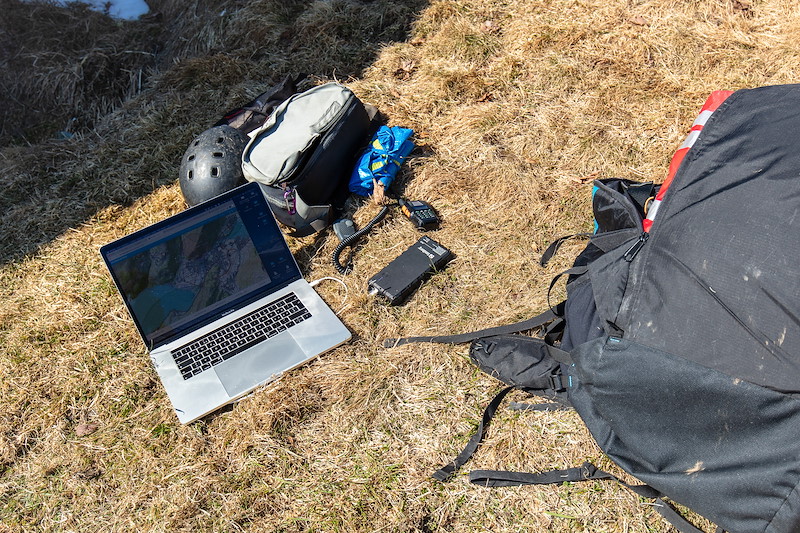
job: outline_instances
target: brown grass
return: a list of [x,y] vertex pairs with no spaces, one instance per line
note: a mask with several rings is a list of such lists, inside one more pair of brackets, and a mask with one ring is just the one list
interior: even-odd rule
[[[471,487],[463,475],[447,485],[433,482],[429,475],[461,449],[498,384],[471,366],[464,346],[415,345],[383,350],[381,340],[391,336],[458,332],[522,319],[543,310],[548,280],[576,255],[581,243],[572,243],[544,270],[537,257],[554,237],[591,228],[588,176],[659,180],[708,92],[797,81],[800,4],[783,0],[642,1],[359,0],[151,2],[160,17],[129,25],[69,11],[2,0],[3,14],[50,24],[35,45],[26,40],[37,26],[2,24],[4,93],[59,120],[25,131],[21,108],[10,107],[4,123],[0,172],[0,531],[81,531],[669,531],[647,502],[612,483],[490,490]],[[433,237],[455,252],[457,259],[400,307],[388,308],[366,295],[366,279],[420,236],[407,221],[394,215],[373,231],[355,254],[355,272],[346,278],[348,297],[336,282],[317,287],[354,333],[352,341],[233,406],[190,426],[179,426],[133,326],[98,256],[100,245],[184,208],[176,180],[181,153],[194,134],[286,73],[308,71],[315,80],[340,79],[384,113],[391,124],[414,128],[419,146],[397,183],[406,196],[431,201],[445,221]],[[591,460],[620,473],[601,453],[575,413],[514,413],[501,411],[471,467],[531,469],[563,468]],[[290,242],[309,280],[336,274],[328,260],[337,240],[328,234]],[[99,86],[75,75],[74,64],[101,57]],[[51,139],[76,109],[86,112],[68,142]],[[153,50],[144,62],[124,62],[120,50]],[[367,203],[354,214],[363,225],[377,210]],[[75,105],[64,112],[41,103],[55,99]],[[76,29],[76,21],[95,31],[93,39]],[[121,43],[110,55],[101,40]],[[12,78],[5,68],[12,60],[19,75]]]

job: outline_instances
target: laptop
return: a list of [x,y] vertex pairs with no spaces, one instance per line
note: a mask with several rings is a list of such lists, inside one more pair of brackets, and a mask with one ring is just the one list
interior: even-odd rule
[[256,388],[278,378],[284,373],[349,340],[350,332],[303,277],[280,229],[257,183],[249,183],[102,247],[101,255],[150,353],[152,361],[181,423],[186,424],[242,397]]

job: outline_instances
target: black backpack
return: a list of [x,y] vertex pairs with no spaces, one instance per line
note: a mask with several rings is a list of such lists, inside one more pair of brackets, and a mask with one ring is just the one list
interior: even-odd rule
[[[551,400],[534,408],[574,407],[607,457],[645,484],[628,486],[644,497],[658,498],[655,508],[682,531],[697,531],[661,498],[682,504],[730,532],[787,532],[800,530],[800,216],[800,154],[796,132],[800,130],[800,85],[783,85],[726,93],[699,117],[687,142],[676,155],[675,175],[659,187],[622,180],[596,181],[593,206],[597,227],[567,275],[567,300],[525,322],[461,335],[386,340],[386,347],[421,341],[456,343],[472,341],[470,356],[483,369],[510,384],[489,404],[476,434],[456,459],[433,475],[440,480],[449,480],[477,449],[493,413],[509,390],[520,388]],[[587,463],[577,468],[541,473],[473,471],[469,479],[478,485],[501,486],[615,478]],[[546,251],[544,261],[556,251],[559,240]],[[539,333],[534,337],[515,333],[534,329]]]

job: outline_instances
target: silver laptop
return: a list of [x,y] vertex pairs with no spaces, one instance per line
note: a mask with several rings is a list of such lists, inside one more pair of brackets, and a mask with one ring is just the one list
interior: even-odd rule
[[261,385],[278,378],[285,372],[347,341],[352,335],[303,277],[258,185],[250,183],[102,247],[101,254],[150,353],[152,361],[181,423],[189,423],[241,397]]

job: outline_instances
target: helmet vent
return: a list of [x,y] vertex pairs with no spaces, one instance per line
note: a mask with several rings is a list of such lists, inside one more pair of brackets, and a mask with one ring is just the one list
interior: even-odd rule
[[193,161],[195,158],[195,154],[192,154],[187,157],[188,162],[189,161]]
[[193,171],[191,170],[189,170],[187,174],[188,179],[193,179]]
[[218,137],[216,142],[218,143],[216,144],[222,144],[224,139],[222,138],[224,137]]
[[211,176],[214,177],[219,177],[220,173],[219,171],[219,167],[215,167],[217,166],[211,168]]
[[213,157],[218,158],[222,158],[224,154],[221,152],[214,152],[213,155]]

